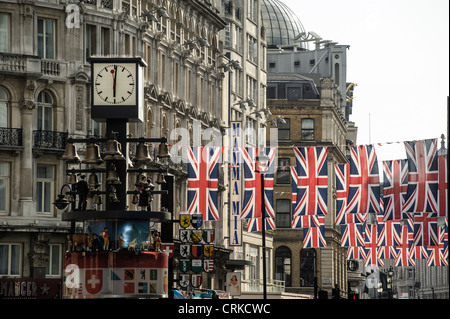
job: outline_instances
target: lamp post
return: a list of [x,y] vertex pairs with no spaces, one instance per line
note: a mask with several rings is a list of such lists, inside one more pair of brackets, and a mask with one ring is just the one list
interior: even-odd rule
[[[266,172],[261,170],[255,172],[260,173],[261,187],[261,207],[262,229],[262,247],[263,269],[263,299],[267,299],[267,282],[266,271],[267,273],[266,266],[266,248],[265,233],[266,223],[265,219],[266,217],[265,200],[264,175]],[[260,168],[266,167],[269,161],[269,157],[262,153],[257,158],[258,163]]]

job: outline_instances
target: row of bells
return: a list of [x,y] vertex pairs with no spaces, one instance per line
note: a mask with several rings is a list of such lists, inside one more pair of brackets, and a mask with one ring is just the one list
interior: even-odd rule
[[[107,180],[106,179],[107,184],[121,184],[120,180],[115,169],[111,169],[108,173]],[[88,183],[88,188],[96,188],[100,185],[98,179],[97,175],[95,173],[91,173],[88,178],[87,184]],[[159,173],[156,182],[158,184],[162,184],[166,183],[166,181],[164,175],[165,174]],[[75,184],[78,182],[77,177],[75,173],[72,173],[69,177],[69,184]],[[139,183],[140,179],[140,175],[138,175],[136,181],[136,185]]]
[[[91,143],[86,147],[86,151],[84,159],[81,162],[85,164],[101,164],[105,160],[126,160],[121,151],[121,144],[116,140],[112,139],[107,141],[107,147],[104,159],[101,158],[98,144]],[[131,160],[135,163],[147,163],[152,161],[149,151],[148,144],[142,142],[137,145],[136,152],[136,156]],[[65,152],[62,159],[72,162],[80,162],[80,158],[77,153],[76,146],[72,143],[68,143],[65,148]],[[167,144],[162,142],[159,147],[157,157],[160,158],[166,158],[170,157]]]

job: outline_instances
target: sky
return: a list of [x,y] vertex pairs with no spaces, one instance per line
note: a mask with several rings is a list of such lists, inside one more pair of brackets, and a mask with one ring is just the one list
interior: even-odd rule
[[403,142],[433,138],[439,138],[443,134],[447,137],[448,113],[447,98],[449,94],[449,0],[320,0],[311,1],[297,0],[281,0],[298,16],[306,32],[313,31],[324,39],[351,46],[347,53],[347,82],[353,82],[358,85],[354,88],[353,113],[349,118],[358,128],[357,145],[381,143],[382,147],[377,147],[378,160],[405,158]]

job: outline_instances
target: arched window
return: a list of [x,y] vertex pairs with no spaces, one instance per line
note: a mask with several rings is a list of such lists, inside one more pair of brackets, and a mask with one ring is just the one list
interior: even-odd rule
[[9,127],[8,126],[9,115],[8,110],[8,96],[6,91],[1,87],[0,88],[0,127],[5,128]]
[[300,287],[314,287],[314,279],[316,276],[316,251],[313,249],[302,249],[300,253]]
[[276,248],[275,255],[275,279],[278,280],[284,281],[287,288],[292,286],[291,274],[292,266],[292,256],[291,252],[289,248],[284,246]]
[[51,96],[49,92],[44,90],[44,91],[40,92],[38,96],[37,103],[37,130],[41,130],[52,131],[53,129],[53,101]]

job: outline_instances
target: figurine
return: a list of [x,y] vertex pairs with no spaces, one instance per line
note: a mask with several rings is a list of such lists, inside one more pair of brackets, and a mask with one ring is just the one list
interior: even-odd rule
[[73,249],[72,244],[73,246],[72,241],[72,240],[70,235],[67,235],[68,245],[68,252],[72,252],[72,247]]
[[153,244],[155,251],[160,251],[161,243],[161,239],[158,231],[155,231],[153,235],[153,240],[154,240]]
[[118,244],[119,246],[119,250],[123,249],[124,240],[123,239],[123,235],[121,232],[119,235]]
[[128,245],[128,250],[131,251],[131,250],[134,251],[136,250],[137,240],[136,238],[132,240]]
[[108,229],[106,226],[103,231],[100,235],[103,239],[103,250],[109,250],[109,243],[110,245]]
[[138,206],[141,207],[142,212],[143,211],[146,211],[149,204],[149,189],[147,179],[145,176],[143,176],[140,183],[139,183],[138,187],[139,193],[140,191]]
[[87,196],[89,192],[89,188],[87,183],[85,180],[85,175],[81,175],[80,177],[80,181],[77,182],[76,189],[78,196],[79,201],[78,206],[78,210],[80,211],[84,211],[86,210],[87,200]]

